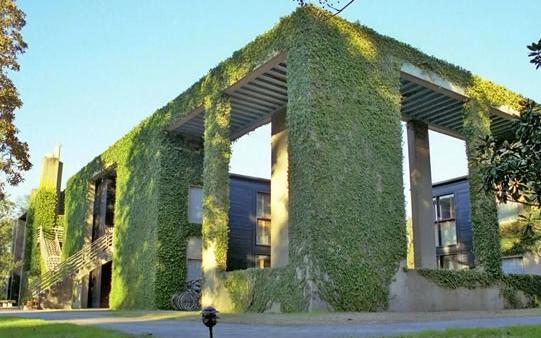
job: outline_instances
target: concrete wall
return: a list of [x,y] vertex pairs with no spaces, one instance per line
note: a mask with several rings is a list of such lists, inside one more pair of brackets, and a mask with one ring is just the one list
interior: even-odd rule
[[401,312],[448,311],[453,311],[457,310],[466,311],[484,310],[491,311],[497,311],[505,308],[505,302],[498,287],[481,288],[471,289],[463,288],[451,289],[443,288],[431,281],[421,276],[414,270],[409,270],[406,272],[401,267],[398,271],[393,282],[390,286],[389,299],[389,311]]
[[528,274],[541,275],[541,257],[539,254],[533,253],[525,253],[523,256],[523,264],[524,274]]

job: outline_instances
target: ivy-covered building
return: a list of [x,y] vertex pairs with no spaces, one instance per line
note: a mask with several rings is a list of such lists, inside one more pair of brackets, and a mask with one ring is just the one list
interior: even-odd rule
[[[182,289],[188,272],[188,244],[200,238],[203,276],[202,305],[214,304],[220,311],[353,311],[447,309],[446,296],[464,294],[462,286],[480,300],[469,308],[500,308],[506,305],[502,296],[530,288],[503,282],[495,196],[481,191],[475,154],[479,138],[488,135],[505,135],[518,114],[520,95],[370,29],[309,6],[300,8],[210,71],[207,75],[139,124],[69,179],[65,192],[64,235],[62,253],[63,262],[75,262],[80,252],[111,243],[112,265],[105,270],[111,279],[110,308],[169,308],[171,295]],[[272,130],[272,174],[270,186],[270,268],[231,270],[229,246],[229,163],[232,141],[269,122]],[[468,157],[475,267],[471,272],[441,276],[437,268],[433,218],[428,133],[429,128],[465,140]],[[401,121],[407,121],[410,162],[415,271],[404,272],[407,247],[402,174]],[[81,269],[65,273],[63,302],[64,306],[84,307],[84,298],[102,277],[79,273]],[[193,223],[189,214],[190,188],[202,186],[202,224]],[[415,284],[433,288],[442,300],[431,304],[430,299],[416,300]],[[454,306],[468,308],[468,302]],[[497,296],[493,291],[506,289]]]

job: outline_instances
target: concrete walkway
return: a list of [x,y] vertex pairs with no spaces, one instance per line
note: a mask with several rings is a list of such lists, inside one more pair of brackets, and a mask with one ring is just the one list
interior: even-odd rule
[[[433,320],[433,314],[426,313],[427,320],[419,319],[423,314],[412,314],[412,320],[408,321],[406,316],[403,321],[388,321],[383,320],[375,322],[371,320],[367,322],[341,323],[337,322],[322,324],[293,324],[281,325],[257,324],[257,319],[251,324],[234,323],[235,319],[225,317],[215,329],[215,338],[249,337],[266,338],[331,338],[389,336],[425,330],[441,330],[449,328],[475,328],[541,324],[541,316],[524,313],[508,312],[510,313],[474,313],[470,315],[466,313],[457,313],[458,319]],[[154,337],[167,338],[208,338],[208,331],[195,316],[178,319],[155,319],[154,312],[149,312],[149,316],[141,312],[136,315],[129,315],[107,311],[15,311],[0,311],[0,316],[14,316],[30,318],[37,318],[84,325],[91,325],[118,330],[138,335],[150,334]]]

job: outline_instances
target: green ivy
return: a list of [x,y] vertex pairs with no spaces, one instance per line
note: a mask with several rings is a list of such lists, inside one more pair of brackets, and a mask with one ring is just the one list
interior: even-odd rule
[[449,270],[417,269],[415,271],[422,276],[434,282],[438,285],[444,288],[454,289],[464,287],[464,288],[473,289],[480,287],[488,287],[494,284],[496,280],[491,274],[474,270],[461,270],[457,271]]
[[508,290],[511,290],[515,292],[509,292],[506,298],[507,298],[510,303],[516,307],[517,303],[519,303],[513,298],[518,296],[516,291],[521,291],[528,297],[530,301],[527,305],[530,307],[538,307],[541,303],[541,276],[537,275],[511,274],[503,276],[503,281]]
[[501,255],[499,229],[495,193],[484,191],[480,173],[482,169],[481,165],[476,159],[479,146],[483,138],[491,134],[489,113],[492,107],[506,107],[514,109],[519,109],[522,97],[500,86],[474,76],[466,90],[470,100],[466,103],[464,113],[464,133],[466,141],[466,152],[468,159],[471,209],[471,220],[473,232],[474,248],[474,254],[477,266],[483,269],[488,273],[495,275],[501,274]]
[[229,164],[231,149],[231,145],[229,129],[231,106],[228,99],[221,97],[215,99],[207,105],[205,119],[205,153],[203,175],[204,180],[203,189],[203,218],[202,231],[203,251],[210,245],[214,245],[216,263],[218,269],[225,271],[227,262],[228,232],[229,190]]
[[201,237],[201,225],[188,223],[188,204],[187,197],[189,186],[193,184],[201,185],[202,159],[202,150],[189,148],[181,138],[171,136],[162,139],[162,151],[160,185],[160,203],[158,211],[157,246],[157,256],[155,289],[156,307],[164,309],[169,309],[171,295],[184,288],[184,282],[186,278],[186,252],[187,242],[190,237]]
[[541,299],[541,276],[537,275],[513,274],[505,275],[501,274],[497,276],[483,271],[469,270],[454,271],[450,270],[417,269],[416,272],[443,288],[454,289],[463,287],[468,289],[483,288],[494,286],[499,287],[501,293],[508,305],[515,308],[524,306],[519,298],[519,292],[522,292],[529,300],[529,304],[524,304],[530,307],[535,307],[539,306]]
[[294,271],[291,267],[283,267],[285,268],[263,269],[250,268],[246,270],[229,272],[224,274],[224,285],[229,293],[233,306],[232,311],[239,312],[244,312],[248,311],[257,312],[262,312],[267,311],[275,307],[274,309],[283,312],[298,312],[306,309],[306,299],[302,292],[302,283],[296,277]]
[[[39,227],[41,227],[46,231],[50,231],[57,223],[57,217],[56,213],[57,207],[57,197],[54,189],[44,188],[38,188],[30,197],[28,208],[26,226],[26,234],[25,249],[23,266],[25,273],[25,277],[26,281],[32,280],[38,278],[42,272],[45,272],[45,263],[42,258],[39,246]],[[24,282],[23,289],[25,289],[29,283]]]
[[[385,309],[387,305],[388,287],[399,265],[406,257],[406,238],[401,158],[400,67],[406,63],[431,71],[469,90],[472,100],[465,117],[468,142],[475,142],[475,137],[488,132],[486,116],[477,111],[486,111],[488,94],[495,90],[501,94],[489,104],[513,101],[517,98],[510,92],[474,77],[463,69],[424,54],[408,45],[378,34],[369,28],[334,17],[308,5],[298,10],[213,69],[199,81],[144,121],[69,179],[66,190],[64,258],[74,254],[89,238],[89,212],[92,203],[91,188],[95,176],[113,166],[117,174],[112,284],[110,302],[111,308],[168,308],[170,296],[183,287],[186,270],[186,244],[189,237],[203,234],[204,246],[215,240],[217,263],[224,270],[227,254],[228,162],[230,157],[229,126],[229,102],[220,96],[225,89],[280,52],[287,53],[288,77],[288,122],[290,174],[289,209],[289,266],[277,269],[253,270],[221,274],[236,310],[264,311],[278,303],[282,311],[310,311],[312,299],[320,297],[330,309],[349,311]],[[475,252],[481,266],[489,273],[499,273],[498,237],[493,199],[472,190]],[[207,109],[204,145],[164,132],[165,127],[202,105]],[[204,183],[204,226],[189,224],[186,216],[189,185]],[[470,164],[471,173],[475,176],[475,164]],[[472,189],[478,185],[473,179]]]

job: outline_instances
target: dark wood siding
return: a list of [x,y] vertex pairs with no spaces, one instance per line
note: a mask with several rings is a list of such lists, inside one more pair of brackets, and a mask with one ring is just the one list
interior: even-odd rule
[[244,269],[255,266],[255,255],[270,255],[270,246],[259,246],[255,245],[256,207],[257,192],[270,193],[270,181],[268,180],[236,175],[230,175],[230,182],[229,237],[227,270],[233,270]]
[[445,195],[454,194],[456,222],[457,236],[457,245],[443,248],[437,248],[437,253],[438,257],[442,255],[456,255],[459,260],[473,267],[474,262],[473,251],[473,242],[472,229],[470,215],[469,182],[466,177],[435,184],[433,186],[433,197]]

